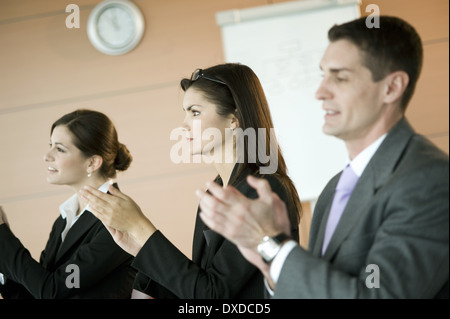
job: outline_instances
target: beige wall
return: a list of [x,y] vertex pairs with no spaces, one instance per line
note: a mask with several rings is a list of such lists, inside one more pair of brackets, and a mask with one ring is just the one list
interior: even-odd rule
[[[193,191],[215,176],[213,168],[201,164],[172,164],[168,153],[173,142],[169,140],[169,132],[179,124],[183,117],[181,106],[182,95],[178,86],[179,80],[198,67],[205,67],[223,62],[220,30],[215,23],[215,13],[219,11],[263,5],[282,1],[257,0],[133,0],[143,11],[146,21],[145,35],[140,45],[129,54],[113,57],[100,54],[89,44],[85,26],[90,11],[101,0],[0,0],[0,202],[7,214],[13,230],[36,259],[45,245],[52,225],[59,213],[57,206],[72,194],[68,187],[48,185],[45,180],[46,166],[42,158],[48,147],[50,125],[60,116],[77,108],[92,108],[106,113],[116,125],[120,140],[129,147],[134,159],[130,169],[118,177],[122,191],[134,198],[146,214],[183,253],[190,257],[197,200]],[[369,3],[378,3],[382,14],[394,14],[403,17],[413,24],[423,36],[425,45],[425,64],[416,95],[407,114],[417,130],[425,134],[448,153],[449,136],[448,57],[448,0],[392,0],[376,1],[363,1],[363,6]],[[65,25],[65,6],[70,3],[79,4],[81,11],[81,29],[67,29]],[[305,203],[302,245],[306,245],[310,218],[309,204]]]

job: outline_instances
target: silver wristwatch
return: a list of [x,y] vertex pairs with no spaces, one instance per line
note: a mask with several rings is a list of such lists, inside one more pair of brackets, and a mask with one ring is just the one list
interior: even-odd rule
[[258,246],[257,247],[258,252],[261,256],[264,261],[264,262],[269,263],[274,259],[280,250],[283,242],[291,238],[287,235],[283,233],[282,233],[278,235],[273,237],[265,236]]

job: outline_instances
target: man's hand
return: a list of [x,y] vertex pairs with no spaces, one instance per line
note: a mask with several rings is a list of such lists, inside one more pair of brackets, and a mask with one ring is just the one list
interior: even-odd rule
[[249,199],[242,194],[233,187],[229,186],[224,188],[214,183],[208,183],[207,185],[211,194],[199,190],[195,191],[200,200],[200,216],[205,224],[211,229],[215,231],[237,245],[244,257],[260,269],[267,278],[269,270],[269,266],[263,262],[261,257],[257,251],[257,246],[262,240],[264,236],[275,236],[282,232],[290,235],[290,224],[285,203],[276,194],[272,192],[269,184],[265,179],[261,179],[250,176],[247,179],[249,185],[256,189],[259,197],[256,199]]

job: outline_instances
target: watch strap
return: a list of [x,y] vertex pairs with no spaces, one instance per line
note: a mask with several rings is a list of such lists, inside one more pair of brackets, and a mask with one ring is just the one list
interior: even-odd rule
[[282,244],[284,241],[292,239],[291,238],[291,237],[284,233],[281,233],[273,237],[272,238],[280,244]]

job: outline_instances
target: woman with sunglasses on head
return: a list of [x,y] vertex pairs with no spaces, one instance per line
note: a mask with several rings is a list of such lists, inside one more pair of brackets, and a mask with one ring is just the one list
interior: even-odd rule
[[106,228],[90,211],[86,201],[77,195],[78,190],[86,184],[102,192],[107,192],[111,179],[116,177],[116,171],[125,171],[133,159],[125,145],[119,143],[114,125],[107,116],[100,112],[88,110],[78,110],[60,117],[51,127],[50,148],[43,158],[48,167],[47,180],[50,184],[70,186],[76,193],[59,207],[60,215],[54,223],[48,242],[38,262],[33,259],[29,252],[14,235],[7,224],[6,216],[0,206],[0,283],[0,292],[5,299],[25,299],[34,298],[38,299],[85,298],[130,298],[136,272],[131,266],[132,256],[117,246]]
[[[232,63],[215,66],[204,70],[196,70],[190,79],[183,79],[180,84],[184,92],[183,106],[185,117],[182,127],[186,133],[186,138],[190,145],[191,155],[208,156],[218,172],[215,182],[223,187],[233,187],[245,196],[251,198],[259,197],[255,189],[246,181],[249,175],[265,178],[270,184],[275,193],[287,204],[292,228],[286,230],[295,240],[299,240],[298,226],[301,213],[301,205],[296,189],[287,174],[286,166],[274,134],[267,134],[273,127],[271,116],[264,93],[258,78],[250,68],[244,65]],[[89,203],[93,213],[107,225],[117,244],[136,257],[132,265],[139,271],[134,286],[136,297],[150,296],[154,298],[264,298],[264,283],[262,274],[246,260],[236,246],[205,226],[198,213],[194,231],[192,260],[184,256],[151,222],[132,199],[119,191],[110,188],[111,195],[105,195],[87,186],[81,192]],[[216,132],[214,140],[205,142],[200,139],[208,129],[210,133]],[[260,134],[257,139],[258,143],[245,139],[242,132]],[[271,155],[269,160],[261,160],[262,153],[266,154],[271,146]],[[202,134],[195,136],[194,125],[201,125]]]

